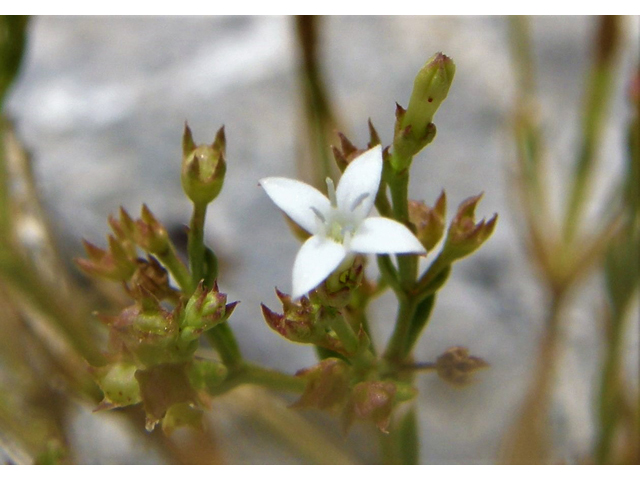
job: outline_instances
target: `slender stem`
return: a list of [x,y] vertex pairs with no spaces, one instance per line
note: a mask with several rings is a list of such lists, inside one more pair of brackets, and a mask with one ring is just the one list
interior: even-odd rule
[[548,417],[553,383],[555,377],[557,360],[559,352],[561,312],[566,296],[566,290],[552,292],[552,295],[545,327],[545,331],[541,342],[533,380],[523,403],[519,417],[504,441],[501,461],[508,464],[539,464],[548,462],[549,445]]
[[229,375],[221,385],[208,389],[209,393],[213,395],[219,395],[227,392],[241,385],[248,384],[263,386],[278,391],[296,393],[300,394],[304,392],[306,381],[304,378],[295,376],[266,368],[250,363],[242,363],[232,372]]
[[240,377],[244,383],[248,383],[268,387],[275,390],[282,391],[286,391],[294,393],[302,393],[306,385],[306,380],[302,378],[277,371],[265,368],[252,364],[245,364],[243,368]]
[[399,298],[399,303],[397,316],[394,330],[384,355],[386,359],[395,364],[403,363],[404,358],[404,348],[407,336],[410,330],[412,321],[417,305],[415,298],[404,296]]
[[193,285],[197,285],[203,277],[203,271],[205,250],[204,241],[204,227],[206,215],[207,204],[198,203],[194,203],[188,238],[188,247],[189,263]]
[[336,311],[335,314],[330,314],[329,320],[329,324],[339,338],[347,352],[352,353],[356,352],[358,345],[358,340],[356,335],[342,313]]
[[237,342],[229,325],[225,322],[224,322],[208,331],[206,334],[208,340],[219,354],[224,364],[231,370],[240,368],[243,364],[242,355]]
[[172,244],[167,251],[156,255],[158,259],[169,271],[176,281],[183,293],[188,296],[192,294],[197,284],[193,283],[189,271],[181,259],[178,256]]
[[595,45],[596,56],[590,75],[583,117],[583,124],[582,143],[575,167],[572,187],[567,205],[564,227],[565,240],[567,244],[572,242],[580,224],[591,182],[597,152],[605,129],[603,127],[613,87],[615,61],[619,44],[620,19],[614,16],[603,16],[600,20],[599,29]]
[[402,292],[402,288],[399,281],[397,272],[393,264],[389,255],[377,255],[377,261],[380,272],[383,279],[397,294]]

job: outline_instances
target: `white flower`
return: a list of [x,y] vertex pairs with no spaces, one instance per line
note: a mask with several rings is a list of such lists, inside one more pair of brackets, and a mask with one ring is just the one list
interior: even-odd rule
[[344,172],[336,190],[331,179],[327,179],[329,199],[316,189],[302,182],[288,178],[272,177],[263,179],[259,182],[273,202],[301,227],[312,235],[302,246],[294,262],[292,295],[295,299],[315,288],[342,264],[350,261],[355,253],[392,254],[410,253],[425,254],[426,250],[409,229],[395,220],[379,217],[367,217],[373,206],[380,182],[383,163],[381,146],[377,146],[360,155],[350,163]]

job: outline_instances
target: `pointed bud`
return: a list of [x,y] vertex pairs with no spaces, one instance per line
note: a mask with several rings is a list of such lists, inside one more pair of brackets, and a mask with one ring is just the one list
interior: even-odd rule
[[283,293],[276,289],[276,293],[283,306],[283,314],[277,314],[263,304],[261,306],[263,315],[269,327],[290,341],[298,343],[312,344],[338,352],[342,354],[347,354],[339,340],[335,337],[317,321],[318,311],[305,296],[297,302],[293,302],[290,296]]
[[318,364],[312,367],[298,371],[295,376],[304,378],[306,382],[305,390],[301,397],[290,407],[297,408],[317,408],[323,410],[335,410],[343,404],[349,392],[349,380],[350,376],[349,367],[344,361],[336,358],[329,358],[322,361]]
[[417,75],[414,82],[414,86],[407,110],[402,119],[401,124],[402,129],[411,126],[412,136],[416,139],[423,139],[427,133],[427,126],[432,123],[434,115],[447,95],[455,74],[455,65],[451,59],[440,52],[431,57]]
[[469,349],[462,347],[451,347],[443,354],[437,358],[436,365],[437,374],[443,380],[451,384],[458,386],[462,386],[469,383],[473,374],[478,370],[488,368],[489,364],[481,358],[469,355]]
[[476,224],[475,221],[475,210],[483,194],[477,196],[468,198],[460,204],[456,215],[450,224],[446,241],[442,254],[446,259],[452,262],[468,255],[472,253],[480,247],[490,236],[494,231],[497,220],[497,213],[488,221],[483,220]]
[[169,237],[166,228],[156,218],[152,213],[146,204],[143,204],[141,211],[141,218],[135,221],[133,236],[136,244],[146,251],[153,254],[163,254],[167,252],[170,247]]
[[148,256],[147,260],[137,259],[137,268],[131,279],[128,293],[135,299],[141,299],[146,296],[146,291],[159,300],[172,299],[177,299],[179,293],[170,286],[168,273],[153,256]]
[[195,340],[206,331],[227,320],[235,308],[238,302],[226,304],[227,295],[220,293],[216,283],[211,289],[206,288],[202,280],[187,303],[180,325],[180,336],[182,340],[187,341]]
[[425,203],[411,200],[409,202],[409,220],[415,229],[416,236],[428,252],[438,244],[444,233],[445,227],[446,205],[446,196],[443,190],[433,208],[428,207]]
[[189,127],[185,125],[185,130],[183,138],[182,185],[187,196],[193,203],[206,205],[215,199],[221,191],[226,173],[226,162],[225,158],[226,142],[223,126],[217,133],[214,142],[210,145],[195,146]]
[[135,260],[130,258],[125,250],[119,242],[113,237],[109,237],[109,250],[104,250],[83,239],[83,245],[89,259],[74,259],[79,268],[84,271],[87,275],[101,277],[111,280],[120,281],[125,281],[129,280],[135,271]]

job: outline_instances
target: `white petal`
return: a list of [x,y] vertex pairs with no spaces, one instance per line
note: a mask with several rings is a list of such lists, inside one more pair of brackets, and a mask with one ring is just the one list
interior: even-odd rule
[[[380,183],[383,162],[382,155],[382,147],[379,145],[362,154],[351,162],[345,170],[338,185],[336,192],[338,207],[342,212],[349,212],[353,211],[357,224],[368,215],[372,208]],[[354,204],[358,204],[354,211]],[[366,194],[366,198],[362,199]]]
[[262,179],[259,183],[273,202],[289,216],[293,220],[305,230],[313,234],[317,233],[317,219],[313,209],[315,209],[326,217],[330,209],[330,202],[320,191],[302,182],[291,179],[279,177],[271,177]]
[[319,285],[323,281],[339,266],[346,256],[346,251],[343,245],[321,236],[311,236],[302,246],[295,260],[293,270],[293,281],[292,296],[296,298],[300,297]]
[[426,250],[412,232],[406,227],[397,221],[386,218],[378,217],[371,217],[364,220],[361,224],[351,240],[350,245],[350,250],[360,253],[393,254],[408,253],[425,254]]

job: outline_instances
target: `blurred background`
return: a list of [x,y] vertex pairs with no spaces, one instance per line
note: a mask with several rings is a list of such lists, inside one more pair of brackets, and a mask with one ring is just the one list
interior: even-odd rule
[[[267,327],[260,312],[260,302],[275,308],[274,286],[289,292],[291,268],[299,245],[287,229],[281,215],[256,184],[264,176],[307,176],[308,133],[305,129],[304,87],[299,74],[302,62],[294,17],[246,17],[35,17],[29,22],[26,54],[19,77],[4,108],[32,157],[34,178],[65,261],[82,255],[81,237],[104,247],[108,216],[121,205],[136,214],[144,201],[179,240],[190,216],[190,204],[183,195],[179,179],[182,131],[187,120],[197,143],[211,142],[219,126],[226,125],[228,170],[223,192],[210,208],[205,238],[221,259],[220,288],[241,303],[230,321],[247,359],[292,373],[317,362],[312,348],[286,342]],[[422,463],[494,463],[506,430],[514,422],[530,381],[545,315],[544,294],[527,254],[515,180],[516,160],[512,131],[516,85],[507,18],[499,17],[357,17],[323,17],[316,21],[318,63],[337,126],[360,148],[368,141],[367,119],[371,119],[385,144],[392,142],[395,104],[407,105],[416,72],[438,50],[453,58],[458,70],[448,97],[436,115],[437,139],[413,161],[410,196],[431,205],[445,188],[451,213],[464,198],[484,192],[478,217],[501,216],[493,236],[476,255],[454,267],[450,281],[439,296],[434,316],[416,351],[416,360],[431,360],[452,346],[463,345],[492,365],[464,389],[454,388],[430,374],[418,378]],[[580,130],[580,115],[597,21],[591,17],[532,17],[530,21],[539,98],[539,115],[549,158],[551,186],[562,187],[569,173]],[[565,314],[560,335],[562,350],[550,411],[557,462],[579,462],[591,451],[595,436],[595,408],[602,354],[602,278],[591,275],[582,280]],[[604,200],[624,172],[626,127],[631,113],[627,95],[638,57],[639,18],[625,16],[612,98],[588,218],[597,219]],[[274,440],[241,407],[262,402],[249,391],[242,401],[214,399],[208,425],[215,436],[219,461],[230,463],[304,463],[288,443]],[[66,431],[79,463],[153,463],[167,461],[151,446],[141,448],[115,414],[75,405]],[[629,388],[638,392],[639,334],[637,295],[623,349]],[[396,307],[390,294],[377,300],[372,311],[374,336],[381,345],[390,333]],[[356,429],[339,448],[358,462],[374,462],[366,430]],[[339,439],[337,421],[325,414],[310,414],[312,422],[329,423]],[[553,210],[563,199],[552,195],[549,200]]]

